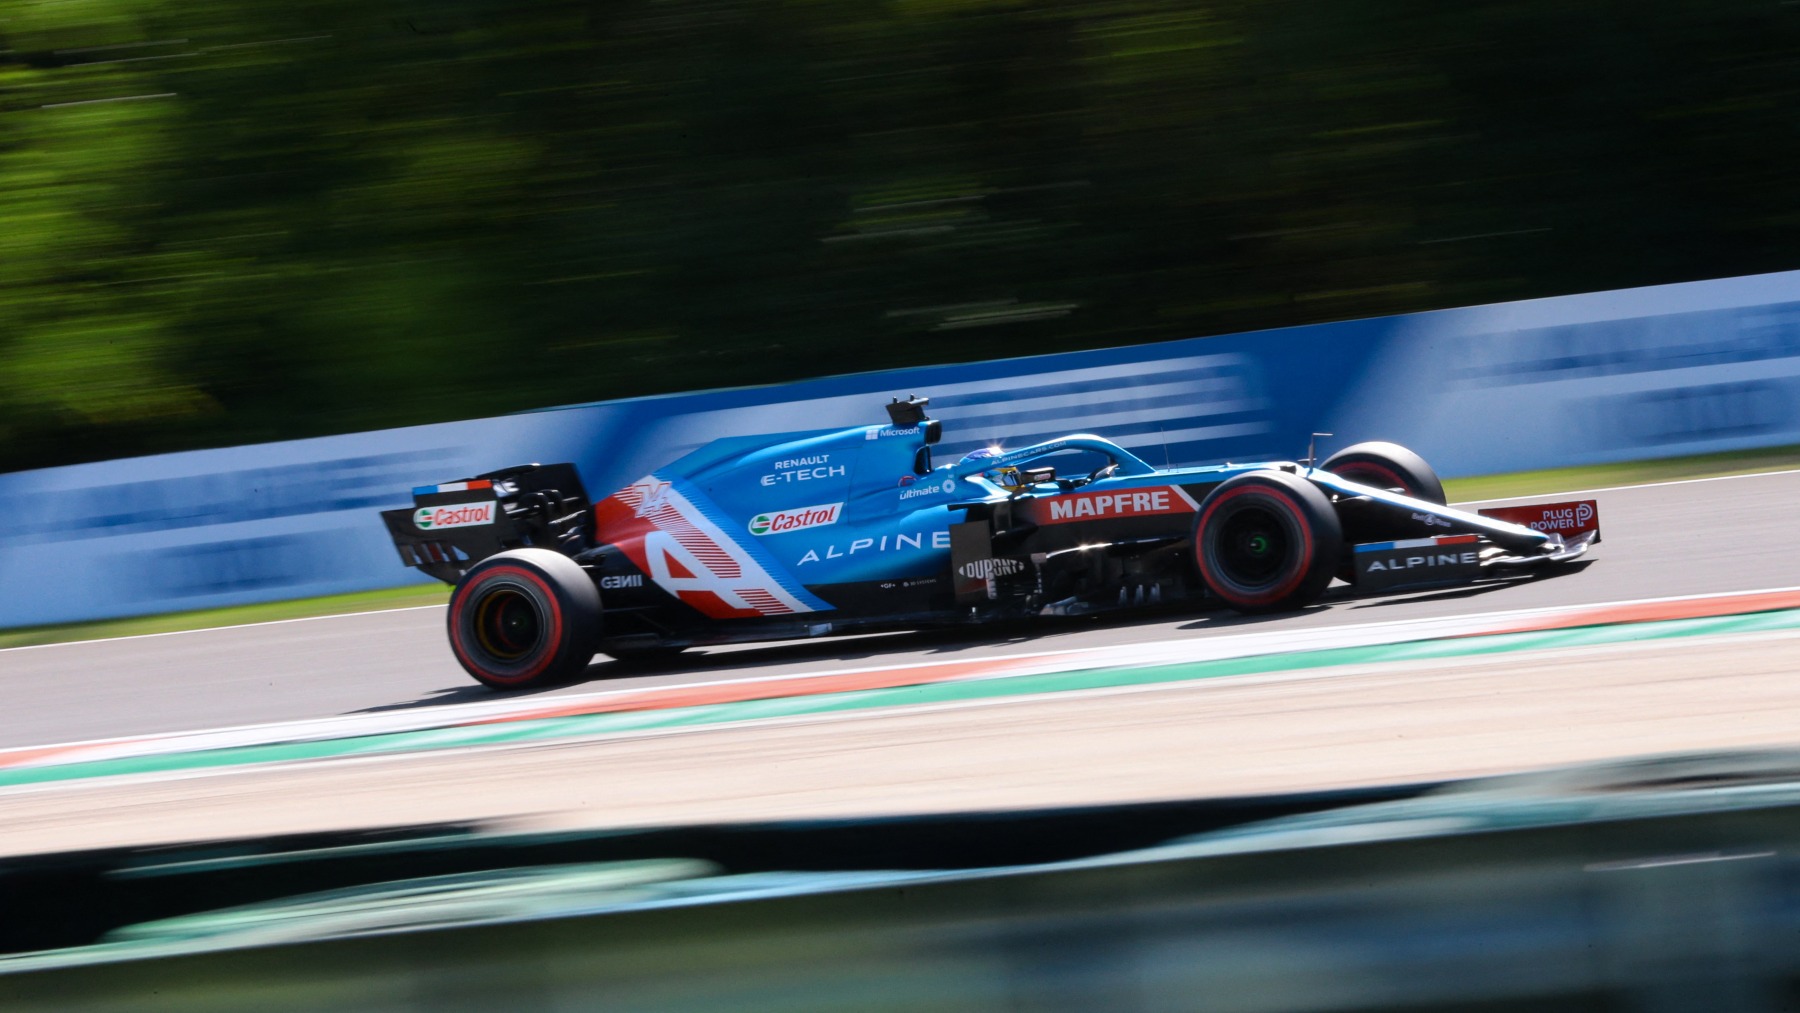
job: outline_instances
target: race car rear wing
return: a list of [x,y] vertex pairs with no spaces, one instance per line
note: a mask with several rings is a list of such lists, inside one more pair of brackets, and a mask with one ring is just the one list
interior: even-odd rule
[[453,585],[473,563],[508,549],[537,545],[573,554],[591,543],[592,506],[573,464],[529,465],[493,472],[454,482],[413,488],[414,507],[382,511],[382,517],[403,563]]

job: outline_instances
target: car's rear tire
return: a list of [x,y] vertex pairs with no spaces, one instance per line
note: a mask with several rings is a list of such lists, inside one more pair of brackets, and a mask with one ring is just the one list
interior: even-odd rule
[[1328,497],[1309,481],[1284,472],[1258,471],[1238,475],[1217,486],[1199,505],[1194,542],[1197,562],[1207,591],[1235,610],[1249,614],[1297,609],[1316,601],[1330,582],[1342,554],[1342,536],[1339,521]]
[[1352,445],[1328,457],[1320,468],[1350,481],[1400,493],[1408,497],[1444,505],[1447,501],[1441,481],[1429,464],[1418,454],[1400,445],[1387,442],[1365,442]]
[[527,548],[507,551],[480,561],[463,576],[452,593],[447,620],[450,643],[458,661],[479,682],[495,689],[517,689],[551,685],[580,675],[594,657],[601,630],[601,603],[598,589],[585,571],[569,557],[547,549]]

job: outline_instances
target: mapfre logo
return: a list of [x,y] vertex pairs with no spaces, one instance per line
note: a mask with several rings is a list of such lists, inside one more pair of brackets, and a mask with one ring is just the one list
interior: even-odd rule
[[1084,520],[1193,512],[1198,508],[1191,497],[1177,485],[1118,491],[1114,493],[1089,493],[1058,497],[1045,501],[1048,507],[1047,523],[1065,523]]
[[496,501],[488,501],[480,503],[445,505],[434,507],[419,508],[414,515],[415,526],[422,530],[432,530],[494,524]]
[[747,528],[753,535],[762,536],[785,533],[834,524],[839,520],[843,502],[759,514],[751,519]]

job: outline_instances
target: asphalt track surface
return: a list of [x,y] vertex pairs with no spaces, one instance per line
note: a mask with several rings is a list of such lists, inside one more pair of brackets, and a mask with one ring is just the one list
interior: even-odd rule
[[[1245,617],[1214,610],[1110,622],[1060,620],[1012,627],[858,637],[696,651],[659,670],[630,669],[603,659],[590,668],[587,681],[539,695],[730,680],[734,675],[808,672],[1191,638],[1270,627],[1308,628],[1800,585],[1799,470],[1769,474],[1611,489],[1598,492],[1603,540],[1586,563],[1545,578],[1376,597],[1355,597],[1340,586],[1310,610],[1271,617]],[[0,747],[14,747],[447,705],[494,698],[460,671],[444,640],[442,607],[430,607],[221,629],[0,651],[0,686],[7,696],[0,712]]]

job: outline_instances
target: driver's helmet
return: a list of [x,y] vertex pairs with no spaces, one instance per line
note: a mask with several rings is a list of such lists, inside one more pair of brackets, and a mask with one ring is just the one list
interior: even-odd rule
[[[996,468],[981,472],[982,477],[993,483],[1006,487],[1016,486],[1016,469],[1006,468]],[[959,462],[959,464],[998,458],[1005,452],[1000,448],[992,446],[979,448],[966,454]]]

